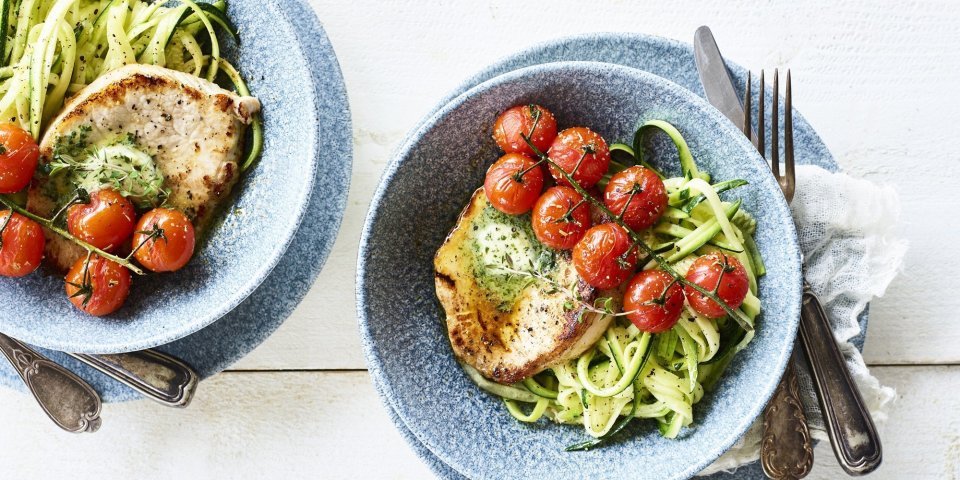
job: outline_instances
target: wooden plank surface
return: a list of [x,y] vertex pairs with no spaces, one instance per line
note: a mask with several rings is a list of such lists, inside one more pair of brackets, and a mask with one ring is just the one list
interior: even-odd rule
[[[61,478],[100,480],[107,478],[171,479],[190,473],[189,478],[239,478],[420,479],[432,477],[390,423],[365,372],[264,372],[260,373],[226,373],[203,384],[195,403],[183,411],[169,409],[144,401],[106,407],[102,430],[94,435],[77,436],[59,432],[43,416],[42,412],[24,397],[6,390],[0,391],[1,456],[5,472],[19,472],[23,475],[3,478]],[[882,433],[885,462],[871,480],[960,478],[960,402],[955,396],[938,394],[947,385],[960,385],[960,367],[883,367],[875,369],[880,379],[902,392],[891,413],[891,421]],[[816,464],[810,479],[823,480],[844,477],[827,444],[816,448]]]

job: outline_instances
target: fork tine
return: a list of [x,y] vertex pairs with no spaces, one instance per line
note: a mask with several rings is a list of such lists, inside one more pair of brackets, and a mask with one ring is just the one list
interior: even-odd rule
[[743,104],[744,104],[743,111],[744,112],[742,129],[744,134],[750,139],[751,133],[751,90],[752,74],[748,70],[748,75]]
[[758,139],[757,148],[762,158],[766,158],[765,143],[765,94],[764,90],[765,82],[764,78],[765,72],[762,68],[760,73],[759,90],[760,91],[758,105],[758,128],[757,135]]
[[775,178],[780,181],[779,134],[779,92],[778,71],[775,67],[773,79],[773,90],[771,116],[771,169]]
[[785,196],[789,202],[792,198],[795,190],[795,167],[793,137],[792,104],[791,79],[791,73],[788,68],[786,75],[784,125],[784,143],[786,171],[786,175],[785,182],[780,182],[783,186]]

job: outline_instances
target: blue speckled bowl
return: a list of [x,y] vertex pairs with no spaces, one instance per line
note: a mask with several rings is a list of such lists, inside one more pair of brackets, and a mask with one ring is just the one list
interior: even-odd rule
[[[409,138],[388,168],[373,201],[360,247],[358,281],[358,312],[369,365],[381,389],[411,432],[444,462],[468,477],[605,477],[682,478],[699,471],[735,442],[760,412],[776,384],[791,350],[796,330],[800,300],[800,259],[793,226],[784,200],[761,158],[733,125],[691,92],[654,75],[610,64],[577,62],[541,65],[511,72],[479,85],[450,102]],[[630,137],[639,121],[658,117],[674,123],[684,134],[700,164],[718,179],[745,178],[752,184],[737,193],[759,220],[758,242],[770,268],[760,285],[765,311],[756,340],[735,361],[717,390],[696,407],[697,426],[675,441],[660,439],[652,422],[637,422],[628,441],[594,452],[564,454],[563,447],[585,438],[581,428],[544,424],[520,425],[502,409],[500,402],[476,388],[456,365],[450,350],[433,288],[432,257],[473,190],[481,184],[485,168],[498,156],[488,134],[495,115],[511,105],[536,101],[553,110],[562,126],[589,125],[611,141]],[[675,153],[660,142],[658,164],[676,172]]]
[[[320,145],[317,128],[318,110],[314,84],[302,44],[276,2],[229,2],[229,15],[240,28],[244,49],[227,44],[225,52],[247,78],[251,91],[262,101],[265,126],[264,152],[258,164],[238,182],[235,198],[224,213],[224,221],[212,230],[208,241],[185,269],[175,273],[135,278],[129,299],[121,310],[106,318],[93,318],[73,308],[63,293],[63,280],[59,274],[41,271],[23,279],[0,279],[0,298],[7,307],[0,311],[0,331],[33,344],[57,350],[106,353],[143,349],[173,341],[201,329],[233,309],[256,288],[277,264],[295,234],[310,200],[318,162],[315,153]],[[346,194],[346,184],[339,186]]]
[[[695,66],[692,44],[656,36],[630,32],[600,32],[568,36],[539,43],[491,63],[479,72],[465,80],[436,104],[432,111],[410,130],[408,136],[417,132],[420,126],[452,99],[480,83],[501,74],[523,67],[559,61],[601,61],[644,70],[668,79],[702,97],[704,93]],[[839,166],[814,129],[795,107],[794,111],[795,145],[798,163],[816,165],[831,171],[839,171]],[[381,398],[397,428],[418,456],[442,479],[459,479],[464,477],[441,461],[414,436],[396,414],[391,399],[381,394]],[[737,468],[735,475],[738,479],[766,479],[758,462]],[[746,81],[747,70],[727,59],[727,65],[741,94]],[[862,350],[868,323],[868,307],[859,317],[861,333],[851,341]],[[382,378],[378,370],[371,370],[371,375],[379,393]],[[719,480],[730,478],[731,474],[719,473],[705,478]],[[766,93],[768,101],[772,93],[768,86]],[[755,88],[754,99],[756,104],[758,94]]]
[[[290,246],[280,261],[258,288],[239,305],[212,324],[192,334],[157,348],[185,360],[206,378],[223,370],[257,347],[279,327],[306,294],[320,271],[334,243],[346,202],[351,169],[352,147],[352,130],[346,92],[335,53],[316,15],[304,0],[277,0],[286,22],[287,18],[301,42],[311,46],[304,51],[310,68],[314,90],[318,121],[313,125],[319,142],[313,154],[318,164],[309,206]],[[124,401],[142,398],[136,392],[60,352],[42,350],[45,354],[72,370],[90,383],[106,402]],[[6,362],[0,361],[0,385],[24,391],[23,383],[14,369]]]

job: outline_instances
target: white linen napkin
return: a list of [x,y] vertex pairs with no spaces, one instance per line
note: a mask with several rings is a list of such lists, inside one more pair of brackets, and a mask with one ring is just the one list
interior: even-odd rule
[[[899,216],[899,199],[892,187],[879,185],[841,173],[832,173],[818,167],[801,165],[796,170],[797,189],[791,208],[797,227],[800,245],[803,252],[805,276],[819,297],[830,318],[834,334],[845,356],[848,367],[879,430],[886,423],[888,409],[896,395],[894,389],[882,385],[869,371],[860,353],[849,340],[861,333],[857,317],[874,297],[881,296],[900,269],[907,244],[892,233]],[[758,460],[762,429],[758,419],[741,440],[699,475],[706,475],[722,471],[733,471],[739,466]],[[812,437],[824,441],[828,441],[821,414],[808,372],[798,368],[799,382]]]

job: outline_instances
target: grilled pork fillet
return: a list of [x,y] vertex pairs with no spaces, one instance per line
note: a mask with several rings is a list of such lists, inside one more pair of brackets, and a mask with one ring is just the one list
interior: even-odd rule
[[[579,278],[567,252],[553,252],[540,245],[530,229],[528,217],[510,217],[490,207],[482,188],[476,191],[451,232],[435,255],[435,282],[437,295],[445,311],[448,334],[455,355],[490,379],[505,384],[515,383],[556,364],[579,355],[597,341],[609,325],[610,317],[583,312],[582,302],[574,302],[568,292],[573,284],[583,302],[593,302],[595,290]],[[536,271],[537,275],[509,274],[503,268],[518,271]]]
[[[252,97],[241,97],[212,83],[189,74],[156,66],[135,64],[123,67],[103,75],[69,100],[62,111],[49,126],[40,143],[41,162],[55,161],[56,150],[64,151],[66,142],[74,150],[85,147],[91,150],[127,140],[132,147],[149,155],[163,177],[163,189],[168,193],[165,206],[183,211],[192,221],[199,234],[209,225],[219,206],[229,194],[238,177],[238,162],[242,156],[245,126],[260,108],[258,100]],[[72,186],[59,179],[57,185],[48,185],[51,179],[39,178],[31,187],[28,198],[28,209],[43,216],[50,216],[71,193]],[[47,258],[65,271],[84,253],[81,248],[47,231]]]

